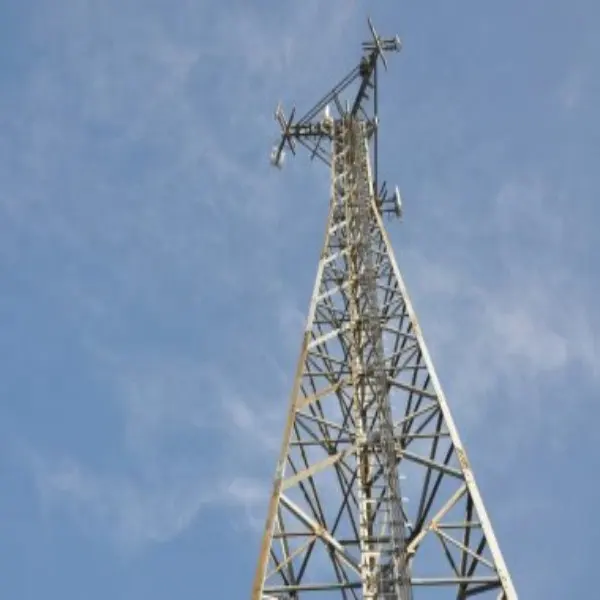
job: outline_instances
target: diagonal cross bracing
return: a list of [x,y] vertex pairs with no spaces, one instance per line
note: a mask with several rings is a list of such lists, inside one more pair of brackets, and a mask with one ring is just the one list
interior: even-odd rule
[[[287,121],[285,135],[309,136],[317,132],[320,152],[326,153],[331,171],[331,191],[328,221],[294,383],[252,593],[252,600],[295,600],[324,598],[401,600],[435,598],[487,598],[517,600],[517,596],[425,343],[382,221],[384,211],[371,174],[373,132],[377,125],[362,110],[343,111],[335,93],[338,116],[317,127],[305,122],[295,130]],[[384,46],[371,44],[357,100],[360,104],[375,85],[376,55]]]

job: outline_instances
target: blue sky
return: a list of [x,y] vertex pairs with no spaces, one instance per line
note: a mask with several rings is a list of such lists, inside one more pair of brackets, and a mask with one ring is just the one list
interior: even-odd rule
[[327,171],[301,157],[279,173],[267,164],[276,129],[271,113],[279,100],[307,109],[357,61],[368,8],[381,34],[400,34],[405,45],[382,80],[382,175],[402,188],[406,219],[389,225],[397,256],[521,598],[590,597],[599,532],[596,523],[600,373],[599,254],[597,245],[600,133],[600,42],[597,36],[598,7],[591,0],[484,3],[479,2],[377,3],[335,0],[294,3],[131,0],[4,1],[0,23],[0,483],[0,589],[7,598],[240,598],[248,596],[288,392],[314,276],[327,207]]

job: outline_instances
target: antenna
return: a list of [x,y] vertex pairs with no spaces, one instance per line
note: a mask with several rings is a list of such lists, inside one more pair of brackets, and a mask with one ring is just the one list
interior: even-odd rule
[[[357,65],[304,115],[294,122],[296,112],[295,107],[291,110],[290,117],[286,118],[280,102],[275,111],[275,118],[280,128],[280,136],[271,151],[270,163],[281,170],[285,157],[285,149],[289,148],[295,156],[296,143],[309,150],[311,160],[316,157],[329,166],[331,159],[331,146],[334,122],[352,117],[364,120],[366,124],[372,153],[374,190],[378,190],[378,163],[379,147],[378,132],[379,127],[377,66],[380,61],[387,71],[386,53],[399,52],[402,48],[402,43],[399,37],[384,39],[378,35],[370,18],[367,19],[372,39],[362,44],[363,54]],[[386,196],[384,182],[377,197],[377,204],[382,214],[400,216],[395,196]]]
[[[275,112],[275,118],[279,124],[281,132],[280,137],[274,146],[272,154],[272,162],[276,165],[280,165],[280,155],[287,145],[295,155],[294,141],[310,150],[312,158],[316,157],[329,165],[331,156],[329,151],[321,146],[323,140],[331,140],[331,119],[338,120],[350,116],[363,118],[368,124],[370,132],[374,137],[375,147],[377,140],[378,114],[376,69],[380,58],[385,69],[387,69],[386,53],[401,50],[402,45],[399,37],[384,39],[378,36],[370,19],[368,19],[372,40],[362,43],[363,55],[357,65],[305,114],[294,122],[295,109],[292,109],[289,119],[286,119],[280,103]],[[342,94],[348,91],[355,87],[353,95],[346,99],[345,107],[341,99]],[[321,111],[325,111],[326,118],[321,121],[314,120]]]

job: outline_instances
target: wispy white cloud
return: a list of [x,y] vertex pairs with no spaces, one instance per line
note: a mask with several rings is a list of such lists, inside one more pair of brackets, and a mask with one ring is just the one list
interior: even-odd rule
[[[531,444],[542,432],[551,433],[547,442],[558,448],[570,429],[560,426],[578,419],[590,401],[584,397],[571,397],[566,402],[561,394],[549,394],[549,386],[574,369],[592,381],[597,381],[599,354],[597,343],[600,328],[593,301],[577,272],[572,270],[561,194],[539,178],[510,180],[497,192],[486,228],[490,269],[483,278],[480,271],[473,272],[471,262],[461,262],[438,253],[410,251],[405,259],[411,274],[408,284],[414,284],[416,307],[423,319],[426,338],[431,346],[460,428],[468,440],[477,439],[479,430],[484,431],[491,418],[494,422],[494,437],[487,440],[493,469],[511,470],[523,445]],[[440,237],[467,252],[483,251],[477,239],[480,234],[472,219],[467,219],[459,229],[451,221]],[[496,452],[502,452],[502,463],[494,459]]]
[[[12,228],[2,247],[4,260],[17,260],[21,239],[34,239],[41,254],[49,244],[68,256],[69,265],[50,265],[54,277],[46,293],[63,306],[79,328],[93,368],[101,373],[122,423],[123,468],[102,473],[64,449],[56,449],[43,461],[33,449],[37,486],[50,507],[65,509],[79,524],[129,550],[177,536],[211,505],[233,504],[251,512],[270,476],[258,466],[259,481],[242,474],[249,463],[257,468],[257,453],[274,453],[285,402],[273,401],[287,376],[282,370],[281,355],[246,330],[209,328],[206,319],[186,325],[201,342],[201,349],[158,347],[142,332],[121,333],[135,315],[163,322],[178,313],[192,316],[218,310],[218,297],[228,295],[227,310],[239,299],[239,310],[272,313],[272,324],[286,333],[299,316],[285,301],[270,249],[252,242],[257,235],[278,245],[280,215],[296,207],[287,205],[282,179],[267,178],[269,144],[275,132],[271,111],[288,81],[291,91],[310,89],[309,82],[330,73],[340,41],[355,13],[354,4],[309,2],[266,13],[244,6],[211,20],[211,8],[191,4],[176,18],[149,9],[137,14],[119,9],[121,20],[115,25],[112,4],[98,6],[74,1],[60,11],[38,13],[32,31],[39,44],[50,49],[29,75],[19,120],[11,135],[17,171],[5,165],[6,184],[0,207]],[[326,34],[319,44],[310,43],[317,21]],[[307,72],[299,68],[308,58],[315,67]],[[212,357],[210,349],[221,337],[221,346]],[[219,365],[224,346],[231,357]]]
[[35,471],[36,483],[46,510],[58,510],[74,520],[88,535],[108,537],[119,549],[128,553],[137,551],[149,542],[166,542],[193,524],[198,514],[205,506],[214,502],[220,491],[200,481],[192,469],[187,474],[177,473],[170,477],[164,476],[154,479],[132,476],[97,475],[76,462],[71,460],[55,462],[38,460]]
[[70,518],[88,535],[107,539],[121,553],[128,555],[142,551],[148,544],[168,542],[195,524],[203,512],[227,509],[240,515],[232,521],[237,528],[259,527],[264,519],[264,506],[268,496],[268,489],[265,483],[248,477],[200,477],[195,464],[191,463],[184,468],[180,465],[174,465],[159,474],[142,473],[117,476],[96,474],[73,460],[49,460],[36,456],[34,463],[35,482],[46,511],[57,511]]
[[239,514],[234,520],[238,529],[243,530],[251,529],[255,533],[264,530],[265,516],[272,485],[268,480],[240,476],[232,479],[227,485],[225,499],[235,509],[243,508],[243,515]]
[[585,83],[585,79],[583,71],[580,69],[572,69],[570,73],[565,77],[564,81],[560,87],[557,94],[559,102],[564,109],[568,111],[572,111],[577,110],[583,98]]
[[168,541],[195,523],[205,511],[226,509],[240,515],[232,521],[236,528],[256,528],[264,515],[263,501],[268,491],[278,449],[288,390],[277,383],[277,362],[255,346],[239,351],[239,360],[246,364],[239,373],[258,372],[245,378],[238,374],[234,377],[210,361],[194,361],[191,357],[160,352],[156,356],[112,355],[95,347],[97,370],[110,385],[105,401],[117,406],[121,435],[116,436],[114,431],[105,431],[106,443],[122,449],[120,464],[101,469],[63,451],[44,452],[27,444],[24,463],[32,467],[45,507],[71,515],[87,534],[107,538],[120,550],[127,552],[139,551],[151,543]]

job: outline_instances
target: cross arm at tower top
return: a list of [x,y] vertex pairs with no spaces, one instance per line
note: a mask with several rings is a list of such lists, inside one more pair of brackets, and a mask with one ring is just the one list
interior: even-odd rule
[[[290,118],[286,119],[280,106],[275,113],[275,118],[281,129],[280,137],[271,154],[271,163],[278,167],[282,166],[286,146],[295,154],[295,142],[309,150],[312,158],[316,157],[329,164],[329,153],[321,144],[330,138],[330,123],[338,119],[344,119],[348,117],[359,118],[365,121],[377,144],[378,109],[377,90],[377,66],[380,60],[387,71],[386,52],[401,51],[402,45],[399,37],[384,39],[378,35],[370,19],[367,19],[372,39],[362,44],[364,53],[358,65],[324,96],[304,115],[294,122],[295,108],[291,112]],[[355,92],[348,97],[352,87],[355,87]],[[333,106],[334,115],[330,114]]]
[[369,17],[368,24],[373,38],[371,41],[363,43],[363,49],[371,53],[376,52],[376,57],[380,57],[387,71],[387,62],[385,58],[385,51],[400,51],[402,46],[401,40],[398,36],[388,39],[382,39],[378,36],[370,18]]
[[398,35],[396,37],[383,40],[379,39],[379,44],[373,41],[363,42],[363,50],[368,52],[373,51],[379,49],[380,54],[383,58],[384,56],[383,52],[400,51],[402,48],[402,42]]

